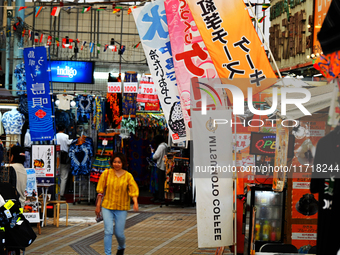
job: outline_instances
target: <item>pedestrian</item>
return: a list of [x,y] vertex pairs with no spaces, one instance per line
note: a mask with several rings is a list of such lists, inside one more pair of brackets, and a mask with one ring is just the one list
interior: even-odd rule
[[9,163],[11,164],[5,165],[9,167],[10,167],[9,176],[9,182],[12,186],[16,188],[17,192],[19,195],[19,199],[22,209],[25,205],[25,201],[26,199],[25,192],[27,184],[27,173],[23,165],[25,161],[25,153],[24,148],[23,148],[19,146],[14,146],[10,148],[9,153]]
[[[113,224],[115,224],[114,232],[118,243],[117,255],[123,255],[125,248],[125,237],[124,232],[127,214],[127,211],[130,210],[130,198],[132,198],[134,204],[133,207],[134,211],[138,211],[138,203],[139,189],[131,173],[126,171],[127,163],[125,156],[121,153],[114,153],[110,160],[111,169],[106,169],[101,175],[97,187],[98,199],[95,212],[98,218],[101,210],[104,223],[104,246],[106,255],[111,255],[111,251],[113,230]],[[102,200],[102,209],[100,206]]]
[[154,153],[152,157],[153,159],[157,161],[157,166],[158,186],[158,193],[154,202],[163,202],[165,201],[164,194],[164,189],[166,172],[164,160],[163,159],[166,154],[168,150],[168,146],[165,142],[164,136],[160,135],[158,135],[154,137],[155,144],[156,142],[157,148],[155,152],[153,148],[151,148],[151,152]]
[[65,200],[64,193],[65,195],[66,182],[67,184],[68,177],[70,170],[70,160],[68,155],[69,151],[69,146],[72,142],[72,138],[70,140],[68,135],[64,133],[65,131],[65,126],[63,125],[59,125],[58,128],[58,133],[56,134],[57,144],[60,145],[61,156],[60,159],[60,180],[61,178],[60,187],[60,195],[62,200]]

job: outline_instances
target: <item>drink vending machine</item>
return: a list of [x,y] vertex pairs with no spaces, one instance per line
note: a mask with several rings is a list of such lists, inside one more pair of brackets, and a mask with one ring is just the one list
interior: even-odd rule
[[[254,186],[247,192],[247,196],[244,213],[243,231],[245,235],[244,248],[244,255],[250,254],[251,248],[252,225],[254,224],[255,232],[254,230],[255,250],[257,253],[261,246],[267,243],[283,243],[283,239],[285,203],[285,197],[286,189],[281,192],[274,192],[271,186],[264,187]],[[255,219],[253,216],[253,208],[256,207]]]

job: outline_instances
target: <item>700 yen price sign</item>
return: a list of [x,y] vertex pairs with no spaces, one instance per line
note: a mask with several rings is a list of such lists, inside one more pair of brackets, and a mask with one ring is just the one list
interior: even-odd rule
[[120,93],[122,92],[121,87],[121,82],[108,82],[108,93]]
[[124,93],[137,93],[138,87],[138,83],[136,82],[124,82]]
[[156,94],[156,90],[154,85],[148,84],[140,84],[141,92],[141,94],[155,95]]

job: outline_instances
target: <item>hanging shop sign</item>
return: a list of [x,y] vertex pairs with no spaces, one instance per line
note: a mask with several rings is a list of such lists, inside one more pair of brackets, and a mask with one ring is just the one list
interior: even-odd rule
[[80,61],[49,61],[50,66],[51,70],[51,78],[50,78],[52,82],[71,83],[79,83],[94,84],[94,62]]
[[[188,3],[198,29],[208,50],[218,74],[221,79],[223,84],[230,84],[235,85],[241,89],[246,96],[248,88],[252,88],[253,94],[256,94],[272,85],[277,80],[269,62],[260,40],[249,17],[249,14],[242,0],[216,0],[212,2],[193,0],[187,0]],[[227,90],[229,101],[233,100],[231,92]]]
[[299,250],[299,253],[305,253],[312,247],[316,245],[317,237],[317,225],[315,224],[311,225],[307,224],[292,224],[292,229],[291,233],[292,233],[291,239],[291,243]]
[[37,188],[36,173],[34,169],[28,168],[27,170],[26,168],[27,178],[27,182],[25,192],[26,199],[25,201],[25,205],[23,209],[23,213],[26,219],[31,223],[38,223],[40,222],[39,211],[39,206]]
[[[250,149],[249,154],[256,155],[265,155],[273,157],[275,156],[276,140],[276,134],[268,133],[262,133],[252,132],[251,134],[250,145]],[[289,135],[288,148],[288,157],[291,158],[294,156],[294,140],[295,140],[293,135]]]
[[192,133],[194,157],[193,166],[194,179],[196,186],[197,220],[198,242],[198,247],[219,247],[233,245],[233,240],[233,223],[233,181],[232,177],[237,167],[233,166],[232,145],[232,129],[230,125],[214,125],[213,120],[227,117],[231,119],[231,111],[227,110],[212,110],[206,115],[202,115],[200,111],[192,111],[191,115],[192,125]]
[[124,93],[137,93],[138,89],[138,83],[136,82],[125,82],[123,83],[124,89]]
[[178,91],[174,67],[165,11],[164,2],[163,0],[158,0],[152,2],[147,5],[132,10],[136,24],[147,60],[157,92],[159,100],[169,128],[169,134],[173,142],[176,143],[186,140],[186,128]]
[[108,93],[122,93],[121,84],[121,82],[108,82]]
[[32,145],[32,167],[36,172],[36,176],[39,177],[47,177],[49,178],[54,177],[55,155],[55,149],[54,145]]
[[37,47],[33,48],[24,48],[24,55],[27,89],[27,94],[29,117],[30,132],[32,141],[39,141],[52,140],[54,135],[51,102],[49,79],[48,66],[45,47]]
[[197,27],[194,20],[188,5],[186,1],[174,0],[165,0],[165,7],[168,25],[175,70],[176,74],[177,86],[180,96],[182,108],[186,125],[191,129],[190,110],[190,100],[193,100],[190,96],[190,79],[194,77],[203,78],[218,78],[218,75],[210,56],[201,36],[197,31]]

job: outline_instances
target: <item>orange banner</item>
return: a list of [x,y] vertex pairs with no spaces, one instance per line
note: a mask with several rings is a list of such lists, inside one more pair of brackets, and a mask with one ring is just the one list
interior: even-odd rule
[[[276,78],[267,57],[261,42],[254,28],[243,0],[217,0],[211,1],[191,0],[187,0],[198,29],[209,52],[222,83],[235,85],[241,89],[246,99],[247,97],[247,88],[252,86],[253,94],[256,94],[272,85],[277,80],[272,78]],[[231,92],[227,90],[229,98],[232,102]]]
[[314,12],[315,12],[314,16],[314,20],[313,43],[313,52],[314,54],[319,53],[321,54],[322,50],[320,43],[317,38],[317,35],[321,28],[324,20],[328,11],[331,1],[315,0],[314,3]]

